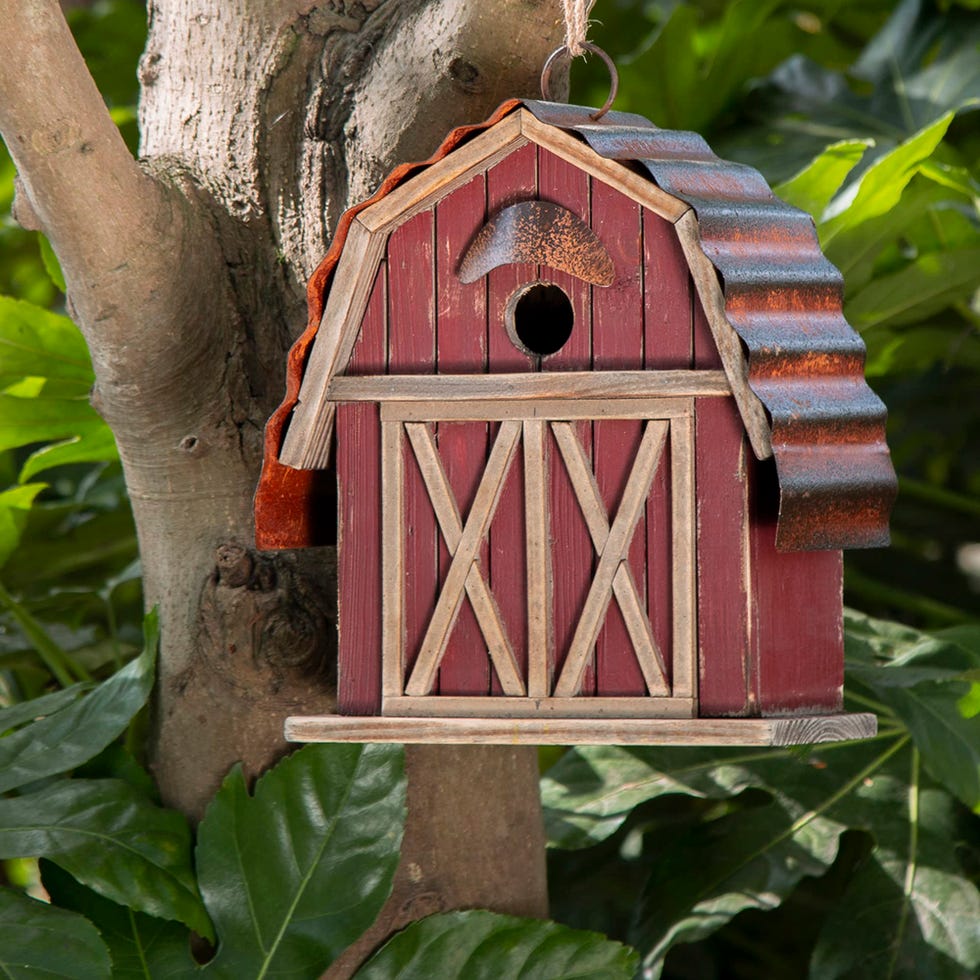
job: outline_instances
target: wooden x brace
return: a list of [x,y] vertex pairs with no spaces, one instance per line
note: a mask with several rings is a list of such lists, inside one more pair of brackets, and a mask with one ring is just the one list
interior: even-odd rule
[[431,693],[438,667],[444,655],[449,636],[458,614],[464,589],[470,600],[504,693],[510,696],[524,696],[526,691],[513,650],[504,630],[499,611],[487,586],[480,566],[478,553],[493,518],[521,430],[520,421],[503,421],[500,427],[464,528],[461,521],[457,505],[429,428],[423,423],[404,423],[452,561],[405,692],[408,696],[424,696]]
[[599,559],[598,566],[554,693],[555,697],[572,697],[580,692],[583,672],[613,594],[620,606],[649,694],[656,696],[669,695],[663,658],[656,644],[627,561],[627,553],[662,454],[668,430],[668,422],[648,421],[629,477],[619,509],[611,528],[594,476],[571,424],[567,422],[552,422],[552,428]]

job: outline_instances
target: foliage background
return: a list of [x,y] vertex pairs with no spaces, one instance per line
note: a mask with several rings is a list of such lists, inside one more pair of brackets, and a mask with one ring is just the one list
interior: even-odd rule
[[[846,599],[864,612],[848,619],[848,704],[880,712],[882,735],[874,742],[804,753],[585,749],[542,756],[555,918],[635,945],[650,977],[973,977],[980,968],[980,820],[980,451],[980,234],[977,217],[980,4],[975,0],[814,0],[801,4],[767,0],[600,0],[591,37],[612,53],[623,77],[618,109],[640,112],[664,127],[697,129],[719,154],[760,168],[784,197],[813,213],[825,249],[847,278],[845,313],[868,343],[868,379],[890,407],[889,440],[901,483],[890,548],[846,556]],[[331,780],[358,784],[387,844],[356,869],[310,860],[317,885],[309,909],[260,927],[229,899],[227,861],[249,849],[205,820],[193,859],[187,826],[159,807],[140,764],[140,714],[152,669],[153,631],[144,647],[136,541],[112,437],[87,402],[91,373],[84,344],[68,318],[57,263],[44,241],[5,217],[0,228],[0,533],[0,735],[0,904],[0,933],[10,923],[21,942],[39,913],[23,894],[41,892],[35,857],[44,856],[44,884],[69,918],[51,927],[74,937],[93,971],[147,977],[190,972],[186,926],[225,943],[207,969],[240,977],[331,958],[363,925],[371,906],[331,933],[324,895],[355,873],[382,895],[400,834],[398,759],[383,752],[371,763],[311,748],[262,781],[263,793],[293,795],[299,811],[323,797]],[[366,975],[471,976],[475,960],[439,961],[448,946],[485,951],[493,976],[526,975],[501,952],[511,939],[529,949],[593,950],[595,976],[629,976],[636,965],[629,952],[575,932],[545,934],[520,921],[442,917],[396,941]],[[135,147],[136,64],[145,34],[145,8],[138,0],[100,0],[69,10],[70,23],[100,88],[131,146]],[[94,820],[120,845],[138,824],[155,827],[142,854],[90,853],[65,841]],[[252,817],[257,840],[269,831],[275,807],[251,798],[233,773],[213,806]],[[596,61],[573,68],[573,101],[601,104],[607,81]],[[116,705],[113,725],[80,729],[76,714],[97,697]],[[0,158],[0,208],[6,215],[13,197],[14,168]],[[252,951],[242,935],[267,928],[277,942]],[[540,958],[541,976],[562,976],[559,959]],[[55,764],[22,753],[28,744],[44,744]],[[256,873],[278,875],[277,855],[266,854]],[[312,939],[303,919],[321,922]]]

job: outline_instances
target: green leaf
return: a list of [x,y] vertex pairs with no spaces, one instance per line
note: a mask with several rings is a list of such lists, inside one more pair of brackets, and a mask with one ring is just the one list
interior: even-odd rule
[[146,701],[152,687],[159,634],[156,610],[146,616],[144,627],[145,647],[141,655],[82,699],[0,739],[0,793],[79,766],[96,755],[124,731],[131,719]]
[[859,140],[855,139],[836,142],[830,145],[805,168],[789,180],[773,188],[776,194],[789,203],[809,212],[815,219],[819,218],[848,175],[874,141],[869,139]]
[[[975,884],[964,877],[950,846],[958,836],[952,798],[930,785],[920,777],[917,752],[896,760],[889,773],[875,780],[873,818],[877,843],[874,859],[860,866],[849,888],[824,922],[811,965],[811,980],[834,980],[841,977],[887,977],[896,980],[921,980],[928,977],[962,980],[976,976],[980,961],[980,900]],[[908,767],[907,781],[899,777],[899,763]]]
[[58,907],[84,914],[98,929],[111,954],[113,980],[162,980],[194,976],[199,970],[191,958],[188,930],[179,923],[149,916],[114,903],[79,884],[70,875],[50,862],[43,859],[40,863],[43,886]]
[[37,494],[44,488],[44,484],[26,484],[0,492],[0,568],[5,563],[17,546],[26,525],[27,515]]
[[0,799],[0,858],[47,856],[83,884],[121,904],[159,917],[180,920],[204,936],[212,936],[209,921],[199,897],[190,863],[190,832],[185,818],[177,812],[158,807],[130,785],[120,780],[65,780],[24,796]]
[[902,642],[891,647],[889,659],[884,666],[852,666],[850,673],[901,719],[914,740],[926,769],[935,779],[972,809],[980,811],[980,715],[970,712],[968,698],[973,688],[971,678],[980,667],[980,625],[938,632],[934,635],[909,631]]
[[947,112],[932,124],[914,135],[871,165],[856,183],[830,203],[818,228],[822,244],[826,248],[839,234],[867,220],[885,213],[893,208],[899,201],[905,188],[918,171],[920,164],[931,156],[945,135],[954,116],[954,112]]
[[84,917],[25,897],[6,889],[0,889],[0,975],[13,980],[31,980],[48,977],[58,980],[97,980],[111,977],[111,965],[107,949],[95,927]]
[[76,381],[88,385],[93,381],[93,375],[88,349],[77,327],[69,318],[48,311],[29,303],[0,295],[0,379],[11,380],[27,377],[57,378]]
[[326,967],[371,924],[389,894],[399,854],[405,811],[405,781],[401,748],[383,745],[305,746],[260,778],[251,797],[241,771],[237,766],[226,779],[200,824],[196,854],[200,888],[219,937],[219,951],[207,969],[220,977],[261,977],[296,972],[309,976]]
[[899,271],[873,280],[845,304],[845,315],[858,330],[865,330],[886,322],[892,326],[916,322],[926,318],[958,302],[967,302],[980,283],[980,244],[973,248],[949,249],[920,256]]
[[389,941],[355,974],[356,980],[533,980],[631,980],[639,963],[635,951],[595,933],[572,929],[555,923],[496,914],[486,911],[467,911],[434,915],[412,924]]
[[88,402],[86,397],[60,398],[47,398],[43,393],[37,398],[18,397],[7,394],[0,394],[0,450],[19,447],[41,442],[90,437],[104,428],[105,424]]
[[56,466],[78,463],[99,462],[110,462],[118,459],[118,451],[113,433],[105,424],[86,426],[83,432],[69,439],[43,447],[33,452],[25,462],[19,475],[20,481],[26,481],[39,473]]
[[55,286],[63,293],[67,292],[64,276],[58,258],[45,234],[38,232],[38,242],[43,265]]
[[75,702],[83,693],[91,689],[92,684],[75,684],[68,688],[0,709],[0,733],[6,732],[27,723],[32,722],[56,713]]

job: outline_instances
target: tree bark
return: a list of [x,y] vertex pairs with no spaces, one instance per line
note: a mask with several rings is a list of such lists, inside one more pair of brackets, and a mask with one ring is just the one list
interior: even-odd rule
[[[305,322],[304,283],[324,253],[337,218],[400,161],[426,158],[452,126],[483,119],[504,97],[536,94],[541,64],[560,40],[558,5],[532,0],[223,0],[149,0],[149,40],[141,64],[141,163],[133,161],[112,124],[64,22],[58,0],[0,0],[0,130],[20,171],[23,210],[51,239],[66,274],[70,309],[90,345],[96,377],[93,400],[116,434],[138,530],[148,605],[159,605],[163,632],[151,760],[164,800],[197,818],[233,762],[257,774],[285,751],[281,723],[286,713],[329,710],[332,703],[334,588],[331,552],[259,554],[254,551],[251,502],[260,466],[262,426],[283,393],[285,352]],[[396,894],[367,944],[425,906],[449,908],[475,904],[537,914],[545,912],[543,858],[533,750],[410,748],[410,825]]]

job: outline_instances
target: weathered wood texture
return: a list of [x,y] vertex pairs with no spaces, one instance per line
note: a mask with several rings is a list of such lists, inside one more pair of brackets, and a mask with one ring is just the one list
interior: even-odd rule
[[345,718],[334,715],[287,718],[286,737],[295,742],[338,741],[368,742],[521,744],[724,745],[792,745],[839,741],[871,737],[877,732],[877,717],[872,714],[829,714],[776,718],[742,719],[533,718],[509,719],[465,718]]

